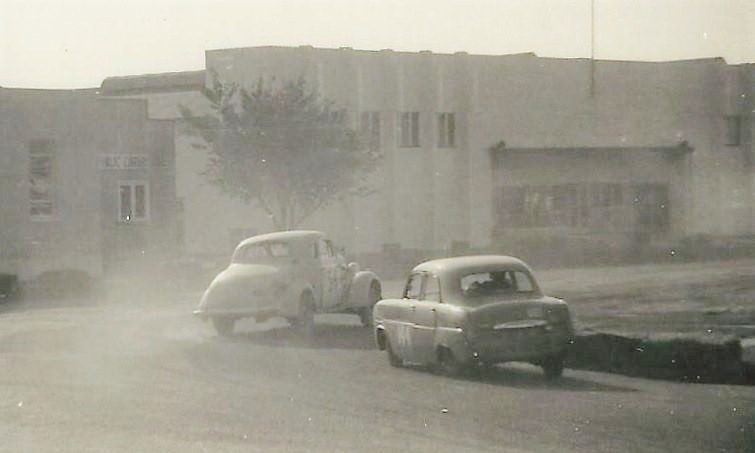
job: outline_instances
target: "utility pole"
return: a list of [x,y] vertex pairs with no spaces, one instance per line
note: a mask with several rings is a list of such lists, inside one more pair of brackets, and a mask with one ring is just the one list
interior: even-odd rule
[[590,40],[591,38],[590,53],[590,96],[594,98],[595,92],[595,57],[594,53],[595,45],[595,0],[590,0],[590,5],[591,9],[590,11],[591,19]]

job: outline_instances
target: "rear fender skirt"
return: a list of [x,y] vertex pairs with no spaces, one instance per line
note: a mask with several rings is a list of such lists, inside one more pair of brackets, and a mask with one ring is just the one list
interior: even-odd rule
[[362,307],[367,305],[370,287],[373,281],[377,281],[379,285],[379,280],[376,274],[371,271],[361,271],[355,274],[349,287],[348,302],[348,307]]

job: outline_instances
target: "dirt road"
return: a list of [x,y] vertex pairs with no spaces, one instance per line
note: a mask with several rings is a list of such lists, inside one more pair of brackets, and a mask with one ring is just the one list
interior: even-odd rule
[[0,314],[0,451],[164,451],[512,451],[559,452],[575,451],[637,452],[745,451],[755,445],[755,388],[678,384],[567,370],[561,382],[548,385],[538,369],[524,365],[505,367],[480,380],[450,380],[419,370],[389,368],[383,354],[373,349],[370,333],[348,316],[318,316],[317,336],[308,342],[280,323],[241,324],[237,336],[220,340],[207,326],[188,316],[188,307],[168,304],[156,307],[107,305],[11,310]]

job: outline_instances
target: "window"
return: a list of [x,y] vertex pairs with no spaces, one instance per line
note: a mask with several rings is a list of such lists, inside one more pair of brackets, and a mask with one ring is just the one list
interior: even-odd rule
[[381,145],[381,132],[380,113],[376,111],[370,112],[362,112],[360,120],[360,133],[363,141],[369,149],[378,149]]
[[419,147],[419,112],[400,112],[398,120],[399,125],[398,144],[399,147]]
[[54,214],[55,174],[54,170],[55,164],[52,148],[52,142],[48,140],[34,140],[29,143],[30,164],[29,175],[30,193],[30,215],[32,219],[43,219],[52,217]]
[[527,273],[522,271],[500,270],[495,270],[488,272],[483,272],[466,275],[460,279],[461,288],[465,296],[470,297],[501,296],[501,295],[521,293],[530,293],[535,290],[535,286],[531,278]]
[[119,220],[126,223],[134,221],[143,221],[148,219],[149,206],[148,197],[148,185],[144,182],[121,182],[119,185]]
[[455,137],[455,117],[454,113],[438,113],[438,147],[447,148],[452,148],[456,146]]
[[274,257],[289,257],[291,253],[290,252],[290,248],[288,243],[282,242],[270,242],[269,245],[270,255]]
[[534,292],[534,286],[530,277],[530,276],[523,272],[514,272],[514,279],[516,284],[516,288],[517,292],[522,293]]
[[741,118],[738,116],[726,116],[726,128],[725,145],[730,146],[736,146],[740,145],[741,141]]
[[252,263],[258,260],[267,258],[270,256],[267,247],[263,244],[253,244],[245,247],[239,250],[233,257],[232,261],[238,263]]
[[418,299],[421,293],[421,287],[423,276],[422,274],[412,274],[407,283],[404,293],[404,298],[409,299]]
[[433,301],[440,301],[441,292],[438,278],[436,276],[432,276],[428,275],[425,286],[424,296],[424,300]]
[[321,238],[317,243],[316,257],[330,257],[335,256],[330,245],[329,242]]

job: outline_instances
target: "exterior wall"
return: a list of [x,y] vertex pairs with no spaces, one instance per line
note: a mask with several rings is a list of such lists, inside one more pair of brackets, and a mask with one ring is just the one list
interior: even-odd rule
[[[0,116],[3,128],[1,151],[4,160],[2,200],[0,204],[0,229],[3,233],[0,248],[3,271],[18,275],[23,281],[32,278],[45,270],[56,269],[77,269],[96,275],[102,273],[99,213],[96,208],[99,204],[99,191],[96,162],[92,157],[94,132],[91,128],[80,130],[77,126],[95,121],[97,117],[96,95],[88,91],[62,91],[14,90],[0,89]],[[32,220],[30,215],[29,144],[32,140],[50,140],[53,159],[53,215],[46,219]]]
[[[119,234],[122,229],[132,227],[118,222],[118,208],[117,181],[127,179],[144,181],[149,184],[150,219],[134,229],[143,230],[146,240],[141,251],[160,244],[170,244],[176,228],[175,213],[173,122],[148,122],[143,102],[102,102],[95,90],[44,90],[0,89],[0,159],[2,163],[0,180],[0,271],[18,275],[23,280],[30,280],[48,270],[81,270],[95,277],[102,274],[105,262],[124,250],[124,240]],[[52,157],[53,214],[44,218],[32,218],[30,211],[30,143],[39,140],[48,141]],[[104,168],[104,157],[117,154],[145,155],[149,164],[138,170],[109,170]]]
[[[471,248],[487,249],[496,238],[495,189],[509,185],[584,182],[659,183],[669,187],[669,229],[654,238],[671,241],[697,234],[725,236],[755,234],[755,177],[752,139],[754,86],[753,65],[730,66],[720,59],[656,63],[551,59],[527,54],[503,56],[360,51],[349,49],[317,49],[306,46],[295,48],[267,47],[207,51],[205,77],[212,75],[250,87],[261,78],[273,83],[302,76],[311,85],[348,112],[356,129],[361,112],[379,112],[381,120],[380,143],[385,158],[370,182],[376,191],[372,196],[337,202],[316,214],[301,227],[325,230],[337,241],[356,253],[416,251],[418,255],[453,253]],[[176,191],[184,206],[185,248],[192,253],[226,253],[232,241],[230,231],[245,231],[250,234],[270,231],[273,225],[262,211],[229,199],[203,181],[204,155],[191,147],[191,140],[177,127]],[[195,112],[207,111],[198,92],[159,87],[170,75],[120,80],[123,86],[156,85],[141,93],[118,94],[148,99],[150,118],[179,118],[177,104],[190,105]],[[399,112],[420,112],[420,147],[405,148],[398,146]],[[453,112],[456,125],[456,147],[438,147],[437,113]],[[727,119],[732,116],[741,117],[741,141],[736,145],[726,145]],[[502,143],[504,166],[494,171],[490,148]],[[556,228],[547,233],[556,236],[565,230]],[[569,235],[587,233],[566,228]],[[638,232],[627,229],[625,236]]]
[[[406,249],[448,250],[454,242],[479,247],[489,246],[495,225],[491,207],[494,202],[491,187],[499,186],[504,173],[491,172],[489,148],[503,140],[507,148],[526,149],[598,148],[626,150],[619,153],[632,164],[630,174],[617,167],[603,178],[653,180],[660,167],[671,192],[671,239],[697,234],[737,235],[754,233],[752,219],[752,170],[744,146],[727,146],[724,142],[725,117],[735,111],[744,114],[739,96],[753,91],[744,79],[748,67],[728,66],[720,59],[657,63],[548,59],[529,54],[506,56],[437,55],[429,53],[365,52],[348,49],[278,48],[270,47],[208,51],[206,57],[207,67],[222,78],[250,86],[261,77],[284,79],[302,75],[325,95],[357,116],[360,111],[381,111],[385,162],[375,181],[379,194],[368,200],[354,200],[347,215],[334,207],[312,220],[312,224],[335,232],[362,251],[379,250],[382,244],[395,243]],[[577,174],[601,175],[601,161],[584,160],[538,165],[535,157],[528,165],[519,165],[517,177],[538,179]],[[396,148],[397,112],[416,111],[420,113],[420,148]],[[454,111],[457,119],[457,147],[452,149],[437,148],[435,114]],[[661,164],[642,149],[673,149],[685,143],[694,151],[671,164]],[[564,165],[578,168],[577,172],[563,173]],[[381,215],[362,223],[377,211]]]

